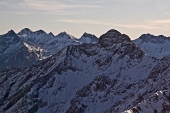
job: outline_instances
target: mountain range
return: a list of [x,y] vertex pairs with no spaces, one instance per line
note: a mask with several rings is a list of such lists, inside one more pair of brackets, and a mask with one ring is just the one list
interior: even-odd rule
[[55,54],[61,50],[63,48],[70,45],[79,45],[83,43],[97,43],[98,39],[95,35],[87,34],[89,33],[84,33],[80,39],[75,38],[75,37],[70,35],[65,32],[62,32],[55,36],[51,33],[47,34],[45,31],[41,30],[36,31],[34,32],[31,30],[27,28],[24,28],[26,29],[22,29],[19,33],[16,34],[13,30],[11,30],[7,33],[3,35],[0,35],[0,68],[1,66],[0,70],[7,68],[15,67],[18,68],[30,66],[34,64],[37,64],[41,62],[45,59]]
[[[26,54],[28,60],[34,59],[33,63],[26,67],[22,64],[23,68],[7,68],[0,72],[0,112],[5,113],[166,113],[170,112],[170,55],[168,50],[164,44],[168,45],[168,37],[162,36],[155,36],[148,34],[144,34],[139,38],[132,41],[127,35],[123,34],[116,30],[112,29],[102,35],[98,39],[96,36],[84,33],[82,37],[78,39],[64,32],[61,33],[55,36],[51,33],[48,34],[41,30],[34,32],[28,29],[24,29],[17,34],[11,30],[6,34],[0,36],[1,50],[1,54],[6,56],[10,53],[11,60],[2,60],[1,62],[6,61],[6,65],[15,59],[23,61],[20,57]],[[162,51],[156,51],[156,43],[162,47]],[[22,48],[20,52],[15,52],[18,48]],[[37,61],[36,65],[31,65]]]
[[133,42],[143,50],[146,54],[147,55],[155,58],[160,59],[164,57],[169,55],[170,53],[170,37],[162,36],[164,35],[155,36],[151,34],[145,34],[141,35],[138,39],[133,40]]

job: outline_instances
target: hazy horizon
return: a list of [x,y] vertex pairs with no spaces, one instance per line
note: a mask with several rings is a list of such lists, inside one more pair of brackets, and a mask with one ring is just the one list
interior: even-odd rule
[[88,0],[84,1],[80,0],[47,0],[49,1],[41,0],[10,0],[6,1],[0,0],[0,34],[4,34],[8,31],[12,29],[17,33],[24,28],[29,28],[34,31],[42,29],[48,33],[51,32],[56,35],[61,32],[65,31],[69,34],[74,36],[78,38],[85,32],[93,34],[98,37],[106,32],[111,29],[115,29],[119,31],[124,34],[126,34],[132,39],[136,39],[142,34],[149,33],[155,35],[161,35],[170,36],[170,31],[169,33],[170,25],[170,1],[166,0],[127,0],[129,1],[121,0],[92,0],[94,1]]

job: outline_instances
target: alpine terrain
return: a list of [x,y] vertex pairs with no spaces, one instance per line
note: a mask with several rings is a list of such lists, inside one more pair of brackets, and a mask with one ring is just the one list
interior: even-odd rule
[[155,58],[160,59],[168,55],[170,55],[170,37],[166,37],[162,35],[156,36],[149,34],[145,34],[141,35],[138,39],[132,41],[136,44],[136,45],[140,47],[146,54],[147,55]]
[[[4,37],[8,37],[9,42],[4,44],[9,45],[13,44],[18,45],[23,42],[28,51],[34,53],[39,58],[44,60],[38,64],[23,68],[8,68],[0,72],[0,112],[5,113],[166,113],[170,112],[170,55],[167,55],[161,59],[157,59],[145,54],[140,48],[133,43],[127,35],[123,34],[116,30],[112,29],[99,37],[97,43],[91,43],[91,41],[84,41],[84,37],[90,37],[85,33],[83,37],[78,40],[64,32],[56,36],[51,34],[47,34],[42,31],[31,32],[22,32],[17,35],[11,31],[16,36],[14,37],[10,33],[1,37],[1,41]],[[61,42],[67,45],[60,49],[55,43]],[[64,43],[65,39],[69,40],[70,44]],[[41,39],[42,37],[46,40],[44,45]],[[33,48],[35,43],[38,49],[39,50]],[[36,36],[41,36],[38,38],[33,38]],[[50,39],[48,42],[47,35]],[[1,50],[6,52],[6,49]],[[56,48],[57,53],[53,47]],[[45,59],[46,56],[50,56]]]
[[65,47],[71,45],[77,45],[88,42],[92,43],[96,43],[98,39],[98,38],[93,35],[85,33],[80,39],[80,41],[73,36],[70,35],[65,32],[61,32],[61,33],[55,36],[51,33],[47,34],[45,31],[41,30],[36,31],[34,32],[31,30],[27,28],[24,28],[26,29],[22,29],[17,35],[13,30],[11,30],[7,33],[3,35],[0,35],[0,70],[2,70],[6,68],[16,67],[17,68],[30,66],[34,64],[37,64],[41,62],[45,59],[55,54]]

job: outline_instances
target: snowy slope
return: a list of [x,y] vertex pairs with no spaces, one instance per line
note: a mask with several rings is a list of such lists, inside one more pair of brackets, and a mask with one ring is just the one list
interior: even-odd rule
[[163,91],[159,91],[155,93],[151,96],[149,97],[145,100],[144,100],[131,109],[124,112],[122,113],[169,113],[170,111],[170,91],[165,90]]
[[[6,113],[19,113],[23,112],[44,113],[48,112],[55,113],[64,113],[62,112],[71,113],[99,113],[108,112],[119,113],[129,109],[139,103],[138,93],[144,94],[146,90],[144,82],[146,82],[150,76],[157,75],[152,73],[156,68],[160,62],[162,67],[161,69],[166,69],[162,62],[165,61],[161,61],[145,56],[143,52],[132,42],[128,36],[121,33],[115,30],[110,30],[99,38],[99,42],[95,44],[85,44],[68,46],[63,49],[59,52],[46,60],[42,63],[38,65],[33,66],[29,68],[21,69],[10,69],[2,71],[0,74],[1,79],[0,84],[0,100],[1,105],[0,110]],[[153,89],[151,94],[155,93]],[[159,77],[156,76],[152,78]]]
[[[170,108],[169,104],[170,102],[169,98],[170,92],[170,86],[169,88],[170,82],[170,73],[169,75],[170,69],[170,55],[158,61],[157,65],[153,68],[148,77],[145,81],[141,86],[138,92],[135,94],[137,98],[138,98],[136,102],[137,102],[135,106],[131,107],[130,109],[125,111],[124,113],[137,113],[135,112],[144,113],[151,113],[149,112],[158,113],[169,113]],[[132,99],[134,99],[133,97]]]
[[27,36],[23,37],[24,44],[28,49],[30,51],[36,53],[38,57],[40,60],[45,59],[49,57],[54,54],[55,54],[65,47],[69,45],[77,45],[81,44],[81,43],[77,41],[75,37],[70,35],[65,32],[62,32],[56,36],[55,36],[51,33],[48,34],[43,31],[44,30],[40,30],[35,32],[34,32],[31,34]]
[[140,47],[146,54],[146,55],[156,58],[160,59],[168,55],[170,55],[170,38],[168,37],[166,37],[162,35],[156,36],[149,34],[143,34],[143,35],[138,38],[138,39],[132,41],[136,44],[136,45]]

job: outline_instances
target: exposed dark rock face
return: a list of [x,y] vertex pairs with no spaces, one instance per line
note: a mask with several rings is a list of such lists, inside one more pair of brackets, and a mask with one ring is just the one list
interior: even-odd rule
[[99,38],[99,42],[103,47],[107,47],[113,45],[113,44],[124,43],[124,42],[127,43],[132,41],[130,39],[127,35],[123,34],[122,34],[116,30],[110,29],[112,30],[110,30],[105,34],[104,34]]

